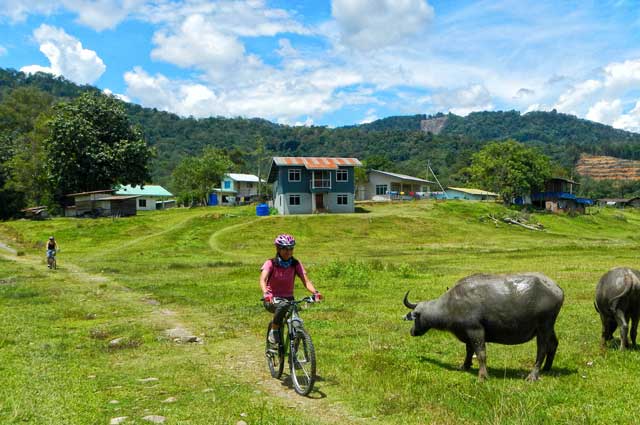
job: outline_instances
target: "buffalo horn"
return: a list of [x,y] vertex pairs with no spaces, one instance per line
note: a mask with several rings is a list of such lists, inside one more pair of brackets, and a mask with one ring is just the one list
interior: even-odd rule
[[415,309],[417,305],[418,304],[413,304],[408,301],[408,295],[409,291],[408,290],[404,297],[404,299],[403,301],[405,306],[410,309]]

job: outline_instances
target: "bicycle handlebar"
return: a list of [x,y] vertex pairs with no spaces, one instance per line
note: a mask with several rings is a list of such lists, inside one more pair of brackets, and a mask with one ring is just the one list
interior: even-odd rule
[[274,297],[273,300],[273,304],[278,303],[285,302],[291,304],[299,304],[304,302],[309,303],[314,303],[315,301],[314,297],[312,296],[308,296],[298,300],[289,300],[286,298],[278,297]]

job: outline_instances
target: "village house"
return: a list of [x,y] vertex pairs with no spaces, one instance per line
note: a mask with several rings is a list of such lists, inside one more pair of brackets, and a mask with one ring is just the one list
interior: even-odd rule
[[355,173],[354,168],[362,166],[361,162],[355,158],[307,157],[274,157],[269,172],[267,182],[272,184],[273,194],[273,205],[280,214],[306,214],[320,212],[343,213],[354,213]]
[[127,216],[136,215],[136,203],[137,195],[115,195],[115,189],[93,191],[76,193],[65,195],[74,199],[74,205],[65,207],[65,217],[94,217]]
[[428,180],[402,174],[394,173],[372,169],[367,172],[367,183],[358,189],[358,200],[372,200],[376,201],[398,199],[413,199],[423,197],[430,191],[430,185],[435,183]]
[[139,211],[146,211],[163,209],[175,207],[176,203],[175,199],[172,199],[174,195],[161,186],[157,185],[145,185],[142,187],[138,186],[124,185],[126,186],[121,186],[115,191],[115,195],[133,195],[137,197],[136,208]]
[[556,213],[561,212],[585,214],[587,205],[594,205],[591,199],[577,197],[574,193],[575,191],[574,187],[580,183],[564,178],[552,178],[545,182],[544,191],[540,192],[532,193],[531,198],[532,204],[536,207]]
[[221,183],[221,188],[214,189],[216,196],[216,201],[223,205],[229,205],[244,204],[258,200],[259,188],[259,182],[265,183],[263,179],[262,181],[256,176],[251,174],[229,173],[225,173],[224,177]]
[[446,187],[445,192],[446,196],[443,195],[439,196],[440,198],[453,199],[469,200],[478,201],[493,201],[498,200],[499,194],[479,189],[472,188]]

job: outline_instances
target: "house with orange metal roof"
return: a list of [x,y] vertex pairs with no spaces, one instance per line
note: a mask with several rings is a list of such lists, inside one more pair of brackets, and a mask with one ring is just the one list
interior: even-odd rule
[[267,182],[273,185],[273,205],[281,215],[296,214],[308,214],[321,212],[338,213],[353,213],[355,209],[354,205],[355,189],[355,168],[363,165],[355,158],[315,157],[273,157],[268,177]]

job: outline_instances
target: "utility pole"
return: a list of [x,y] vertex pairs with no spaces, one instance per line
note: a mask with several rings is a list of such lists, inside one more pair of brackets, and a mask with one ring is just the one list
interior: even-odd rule
[[430,165],[430,160],[428,160],[428,162],[427,166],[429,171],[431,172],[437,183],[444,195],[445,199],[448,199],[447,193],[446,192],[440,183],[435,173],[432,169]]

